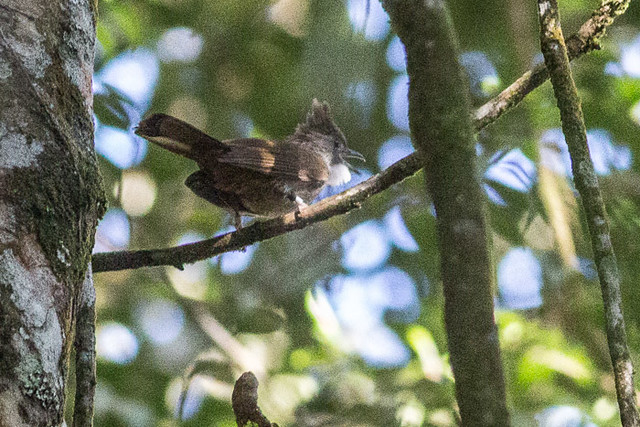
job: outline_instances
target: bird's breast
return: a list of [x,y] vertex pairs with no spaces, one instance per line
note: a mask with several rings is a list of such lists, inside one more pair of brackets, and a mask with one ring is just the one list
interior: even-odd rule
[[351,179],[351,173],[348,168],[344,163],[338,163],[330,166],[328,179],[327,184],[331,186],[335,186],[344,184],[348,183]]

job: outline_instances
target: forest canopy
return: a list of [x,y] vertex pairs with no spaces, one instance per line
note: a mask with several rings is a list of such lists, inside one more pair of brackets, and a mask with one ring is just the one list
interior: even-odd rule
[[[260,408],[278,425],[456,425],[457,409],[443,318],[443,297],[435,216],[422,171],[362,203],[360,209],[245,248],[191,264],[100,273],[96,275],[98,380],[95,425],[174,425],[180,413],[186,425],[236,425],[231,403],[232,386],[242,372],[253,371],[260,381]],[[233,219],[224,211],[198,198],[183,185],[186,177],[197,169],[195,163],[152,145],[132,133],[139,121],[153,112],[171,114],[219,139],[250,137],[284,140],[304,120],[314,98],[328,102],[350,146],[367,158],[349,183],[323,191],[321,198],[337,193],[373,176],[414,151],[408,121],[408,82],[404,48],[379,1],[329,1],[104,1],[100,1],[94,91],[97,152],[110,206],[97,231],[95,252],[163,248],[202,240],[233,230]],[[604,326],[602,302],[587,226],[572,178],[571,165],[550,83],[530,93],[521,104],[476,134],[477,173],[485,195],[495,274],[495,305],[509,409],[513,425],[620,425]],[[640,273],[640,175],[636,159],[640,153],[640,7],[634,2],[600,41],[601,47],[571,63],[582,104],[592,159],[604,195],[622,279],[622,297],[632,361],[640,361],[640,299],[637,292]],[[473,109],[483,105],[542,59],[536,2],[448,2],[462,53],[459,58],[469,80]],[[563,32],[567,36],[577,31],[599,4],[580,0],[560,2]]]

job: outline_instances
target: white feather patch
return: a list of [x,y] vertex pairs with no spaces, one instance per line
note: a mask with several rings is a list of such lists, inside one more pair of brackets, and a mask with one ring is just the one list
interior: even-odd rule
[[351,180],[351,174],[348,168],[345,164],[339,163],[330,167],[329,178],[328,176],[327,184],[331,186],[335,186],[345,184]]
[[166,148],[171,149],[170,147],[174,147],[179,150],[187,152],[191,151],[191,145],[187,144],[177,141],[173,139],[161,136],[155,137],[144,137],[147,139],[161,146]]

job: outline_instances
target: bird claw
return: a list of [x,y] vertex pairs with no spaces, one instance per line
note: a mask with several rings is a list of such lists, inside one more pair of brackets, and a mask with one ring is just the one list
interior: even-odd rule
[[302,217],[301,216],[302,209],[306,209],[308,206],[300,197],[296,197],[296,200],[295,200],[297,204],[295,212],[295,219],[298,220]]

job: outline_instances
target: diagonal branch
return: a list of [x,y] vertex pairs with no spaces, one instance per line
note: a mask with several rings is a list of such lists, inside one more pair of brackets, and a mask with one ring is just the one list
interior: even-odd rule
[[[475,128],[478,131],[493,122],[505,112],[518,104],[532,91],[546,81],[549,77],[545,64],[541,63],[526,72],[512,84],[495,97],[477,109],[473,116]],[[630,0],[604,0],[599,8],[593,12],[591,18],[582,25],[578,32],[566,39],[568,54],[570,60],[576,59],[587,53],[600,48],[599,41],[604,35],[607,27],[611,25],[616,17],[624,13],[628,7]]]
[[93,255],[93,272],[112,271],[148,266],[171,265],[180,268],[186,264],[209,258],[222,253],[241,249],[254,243],[272,238],[291,231],[301,229],[307,226],[347,212],[360,206],[363,201],[414,174],[421,168],[423,163],[417,153],[413,153],[373,177],[337,195],[322,200],[304,209],[300,213],[292,212],[280,217],[261,222],[257,222],[245,228],[206,240],[170,248],[150,250],[112,252]]
[[607,338],[613,369],[621,420],[624,426],[640,426],[640,417],[636,406],[632,364],[627,343],[620,291],[620,277],[610,235],[607,214],[587,143],[586,128],[577,90],[571,71],[560,23],[557,0],[538,0],[541,45],[546,64],[549,71],[561,118],[563,130],[570,154],[574,181],[581,198],[591,237],[592,248],[600,282],[603,299]]
[[[257,223],[238,231],[229,233],[196,243],[169,248],[133,251],[121,251],[101,253],[93,255],[93,273],[163,265],[171,265],[181,268],[183,264],[191,263],[218,255],[222,253],[237,250],[254,243],[268,239],[347,212],[359,206],[361,202],[414,174],[423,166],[415,152],[366,181],[338,195],[323,200],[304,210],[298,221],[292,212],[279,218]],[[473,125],[477,132],[495,121],[504,113],[515,107],[526,95],[546,81],[548,74],[545,66],[541,64],[534,67],[525,73],[497,96],[476,110],[473,116]],[[583,24],[578,32],[566,40],[570,59],[575,59],[599,47],[598,42],[614,19],[626,10],[630,0],[604,0],[599,8],[593,12],[592,17]]]

